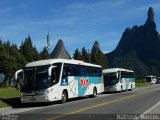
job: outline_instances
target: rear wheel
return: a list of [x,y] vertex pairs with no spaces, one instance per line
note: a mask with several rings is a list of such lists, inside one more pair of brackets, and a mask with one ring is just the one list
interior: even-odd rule
[[68,98],[67,92],[65,91],[63,91],[62,94],[61,102],[62,104],[67,102]]
[[121,87],[120,92],[123,92],[123,88],[121,84]]
[[131,87],[130,91],[134,90],[133,89],[133,87],[131,83]]
[[91,97],[93,98],[97,96],[97,89],[94,87],[92,96]]

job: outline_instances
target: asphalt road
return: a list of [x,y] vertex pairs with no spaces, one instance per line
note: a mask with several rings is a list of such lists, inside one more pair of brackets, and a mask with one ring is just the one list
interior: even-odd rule
[[39,108],[39,104],[37,105],[28,104],[28,107],[22,108],[15,108],[11,109],[3,110],[0,111],[1,117],[3,119],[8,117],[23,120],[30,120],[34,119],[41,120],[51,120],[55,119],[60,120],[92,120],[109,119],[107,120],[120,119],[129,119],[138,117],[143,114],[147,114],[151,111],[152,116],[150,118],[160,119],[160,115],[158,116],[152,114],[160,114],[160,109],[158,110],[154,109],[152,110],[150,109],[154,106],[160,106],[158,103],[159,103],[160,99],[160,85],[153,85],[153,86],[142,88],[137,88],[132,91],[130,91],[119,93],[104,93],[99,95],[95,98],[89,98],[73,99],[68,102],[69,103],[61,104],[58,102],[53,103],[48,105],[49,104],[41,105]]

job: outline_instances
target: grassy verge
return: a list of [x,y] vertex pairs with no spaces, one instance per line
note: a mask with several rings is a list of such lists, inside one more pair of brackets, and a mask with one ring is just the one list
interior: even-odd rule
[[138,81],[137,79],[135,85],[136,83],[136,87],[144,87],[151,86],[153,84],[146,82],[145,83],[143,79],[139,79]]
[[6,87],[8,88],[0,88],[0,108],[9,107],[10,105],[3,101],[11,98],[16,98],[20,96],[20,92],[15,88],[11,87]]

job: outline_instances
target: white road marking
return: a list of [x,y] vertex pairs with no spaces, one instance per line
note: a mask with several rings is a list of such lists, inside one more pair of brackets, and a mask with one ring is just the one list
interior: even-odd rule
[[[160,100],[158,103],[154,105],[142,114],[147,114],[152,113],[150,114],[155,114],[157,113],[153,113],[153,109],[154,111],[159,105],[160,107]],[[159,109],[159,111],[160,111],[160,110]],[[159,113],[160,115],[160,112]]]
[[[160,114],[160,109],[159,108],[160,107],[160,101],[157,103],[144,112],[135,119],[134,120],[140,120],[143,119],[145,116],[147,117],[148,116],[149,117],[155,116],[156,114]],[[156,112],[154,112],[155,110]],[[158,109],[157,108],[158,108]],[[154,114],[155,114],[155,115]]]

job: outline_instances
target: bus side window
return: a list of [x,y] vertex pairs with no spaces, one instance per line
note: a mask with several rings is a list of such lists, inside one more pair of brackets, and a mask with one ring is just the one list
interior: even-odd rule
[[101,68],[97,68],[97,76],[102,76],[102,69]]
[[87,76],[92,76],[92,72],[90,67],[88,67],[86,68],[87,72]]
[[92,67],[92,74],[93,76],[97,76],[96,68]]
[[124,76],[124,75],[123,71],[119,71],[120,83],[123,83],[122,79]]
[[71,75],[71,69],[69,65],[68,64],[64,64],[63,70],[62,79]]
[[85,72],[83,66],[79,66],[79,70],[80,76],[84,76],[85,74]]
[[54,69],[53,67],[52,72],[51,79],[54,85],[58,80],[57,79],[57,75],[55,67]]
[[71,76],[76,76],[76,66],[74,65],[70,65],[71,69],[71,70],[70,74],[71,72]]
[[80,76],[79,66],[77,64],[75,68],[76,75],[74,76]]

